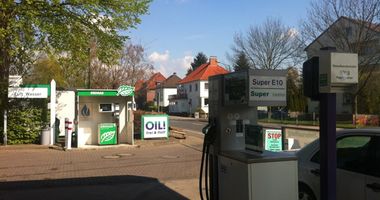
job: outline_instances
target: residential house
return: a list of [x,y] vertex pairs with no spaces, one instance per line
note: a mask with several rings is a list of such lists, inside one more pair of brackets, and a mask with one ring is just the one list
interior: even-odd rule
[[177,86],[178,82],[182,80],[181,78],[176,75],[176,73],[174,73],[170,76],[164,81],[156,86],[156,93],[155,98],[160,111],[164,111],[163,107],[168,107],[169,105],[169,96],[172,95],[176,95],[177,93]]
[[230,72],[218,65],[217,57],[210,57],[209,62],[204,64],[200,66],[188,75],[178,83],[177,90],[178,94],[175,96],[171,96],[169,100],[170,104],[169,110],[177,112],[184,112],[192,114],[197,111],[202,110],[206,113],[208,113],[208,99],[209,95],[208,86],[208,78],[211,76],[228,73]]
[[[358,52],[359,57],[359,68],[361,67],[360,63],[364,63],[366,59],[373,59],[373,55],[377,56],[375,52],[379,52],[380,42],[380,28],[379,24],[373,24],[357,20],[342,16],[332,24],[313,41],[305,48],[308,58],[311,58],[315,56],[319,56],[320,49],[326,47],[335,47],[337,52],[343,52],[343,49],[348,49],[348,45],[350,45],[350,49],[355,49],[354,52]],[[337,105],[337,114],[353,114],[353,95],[349,93],[338,93],[336,97]],[[318,112],[319,106],[317,101],[308,101],[308,112]],[[376,58],[376,62],[366,62],[374,65],[378,65],[378,58]],[[362,38],[366,36],[366,40]]]
[[136,102],[139,109],[143,108],[147,103],[155,103],[156,88],[158,84],[164,82],[166,79],[160,72],[156,72],[158,73],[153,74],[149,79],[141,85],[141,81],[136,82],[135,86],[136,98]]

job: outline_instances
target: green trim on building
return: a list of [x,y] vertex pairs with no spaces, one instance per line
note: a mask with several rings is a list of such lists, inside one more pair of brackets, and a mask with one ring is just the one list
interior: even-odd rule
[[82,90],[84,91],[79,91],[77,92],[77,96],[117,96],[117,91],[105,90]]

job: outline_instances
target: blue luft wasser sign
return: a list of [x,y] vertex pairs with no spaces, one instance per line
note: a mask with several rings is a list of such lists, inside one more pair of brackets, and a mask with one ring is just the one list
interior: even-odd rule
[[143,115],[141,121],[141,130],[142,138],[168,138],[169,134],[169,124],[168,115]]

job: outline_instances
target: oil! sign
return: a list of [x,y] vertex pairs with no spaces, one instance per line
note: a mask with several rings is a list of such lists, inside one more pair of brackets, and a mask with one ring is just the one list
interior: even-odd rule
[[169,132],[169,125],[168,116],[166,115],[143,115],[141,119],[141,131],[142,137],[143,139],[148,138],[168,138]]
[[249,101],[254,103],[255,106],[277,106],[286,105],[286,76],[261,76],[251,75],[249,79]]

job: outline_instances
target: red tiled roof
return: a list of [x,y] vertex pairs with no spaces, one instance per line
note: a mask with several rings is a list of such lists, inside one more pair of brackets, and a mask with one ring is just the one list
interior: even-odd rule
[[142,80],[138,80],[135,84],[134,88],[135,86],[135,90],[136,92],[142,89],[144,84],[144,81]]
[[228,71],[222,67],[216,64],[210,64],[210,62],[200,66],[179,82],[179,84],[182,84],[194,81],[203,80],[208,80],[208,77],[216,75],[229,73],[229,71]]
[[159,72],[154,74],[153,74],[151,78],[146,82],[146,88],[149,90],[154,90],[156,88],[157,84],[157,82],[162,82],[166,80],[166,78]]

